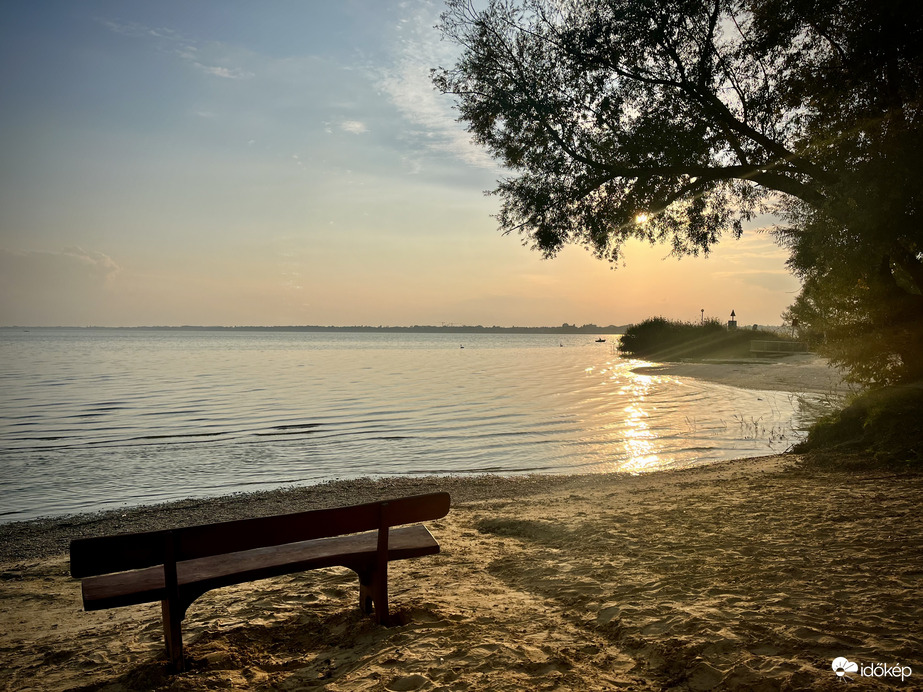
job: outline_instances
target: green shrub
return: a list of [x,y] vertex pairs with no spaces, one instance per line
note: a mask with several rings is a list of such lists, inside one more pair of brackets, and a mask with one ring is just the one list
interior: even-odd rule
[[845,408],[817,421],[810,430],[807,439],[797,445],[792,451],[809,454],[808,464],[822,467],[884,466],[908,469],[923,469],[923,396],[923,382],[909,385],[889,387],[868,391],[859,395]]
[[741,329],[729,330],[717,319],[711,318],[702,323],[684,322],[655,317],[627,328],[621,339],[620,348],[623,353],[634,357],[665,361],[689,358],[718,357],[745,357],[750,355],[750,341],[755,339],[762,340],[782,340],[777,334],[760,330]]

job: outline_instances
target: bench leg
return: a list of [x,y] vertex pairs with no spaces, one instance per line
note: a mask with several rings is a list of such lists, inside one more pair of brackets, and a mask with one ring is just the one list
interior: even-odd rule
[[359,609],[367,615],[371,615],[375,600],[375,594],[372,585],[374,582],[374,570],[368,569],[359,572]]
[[386,626],[390,625],[389,616],[388,591],[387,578],[387,572],[375,574],[372,587],[374,596],[375,608],[377,620],[380,625]]
[[184,610],[179,604],[169,600],[162,600],[162,609],[164,633],[168,658],[172,669],[176,672],[182,672],[184,668],[184,660],[181,624],[184,614]]
[[374,608],[376,619],[379,624],[385,625],[389,624],[387,578],[386,572],[380,579],[374,569],[369,569],[358,572],[360,584],[359,593],[359,606],[361,611],[366,614],[371,614]]

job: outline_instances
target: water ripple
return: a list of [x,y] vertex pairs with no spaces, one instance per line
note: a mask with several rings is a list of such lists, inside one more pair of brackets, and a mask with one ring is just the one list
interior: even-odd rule
[[466,349],[459,350],[457,335],[405,335],[41,330],[23,334],[0,329],[0,485],[5,513],[0,521],[339,478],[386,474],[646,471],[779,451],[799,436],[803,425],[796,402],[782,392],[750,392],[680,378],[634,375],[631,364],[587,336],[465,335]]

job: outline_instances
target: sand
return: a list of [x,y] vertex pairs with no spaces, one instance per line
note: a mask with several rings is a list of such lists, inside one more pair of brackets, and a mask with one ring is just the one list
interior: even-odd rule
[[[347,482],[264,494],[1,527],[0,604],[0,686],[12,690],[241,689],[418,690],[573,690],[842,689],[830,663],[841,655],[859,663],[912,666],[910,679],[854,677],[859,689],[921,689],[923,681],[921,598],[923,583],[923,476],[819,473],[799,470],[797,456],[780,456],[639,476],[410,479]],[[168,675],[157,604],[82,613],[78,582],[68,577],[67,556],[59,551],[69,536],[266,513],[428,491],[442,486],[454,495],[453,511],[429,527],[443,547],[439,555],[393,564],[391,575],[392,602],[398,625],[382,629],[357,611],[357,579],[347,569],[322,570],[212,591],[191,606],[184,627],[190,671]]]
[[637,368],[635,372],[646,374],[676,377],[687,377],[751,389],[771,390],[839,396],[854,391],[855,387],[845,382],[841,371],[833,367],[823,358],[814,354],[806,353],[767,358],[757,358],[730,360],[700,360],[684,362],[674,362]]

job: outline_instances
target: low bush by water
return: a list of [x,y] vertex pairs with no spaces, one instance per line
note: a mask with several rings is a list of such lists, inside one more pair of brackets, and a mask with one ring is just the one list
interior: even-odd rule
[[750,356],[750,341],[756,339],[766,341],[782,341],[778,334],[761,330],[740,329],[728,330],[718,319],[710,319],[700,323],[684,322],[655,317],[627,328],[621,339],[621,351],[626,355],[654,360],[665,361],[693,358],[737,358]]
[[820,419],[812,427],[806,440],[795,446],[794,451],[808,454],[807,465],[826,468],[874,467],[878,466],[901,470],[923,470],[923,417],[919,414],[923,407],[923,383],[917,383],[871,390],[861,394],[843,409]]

